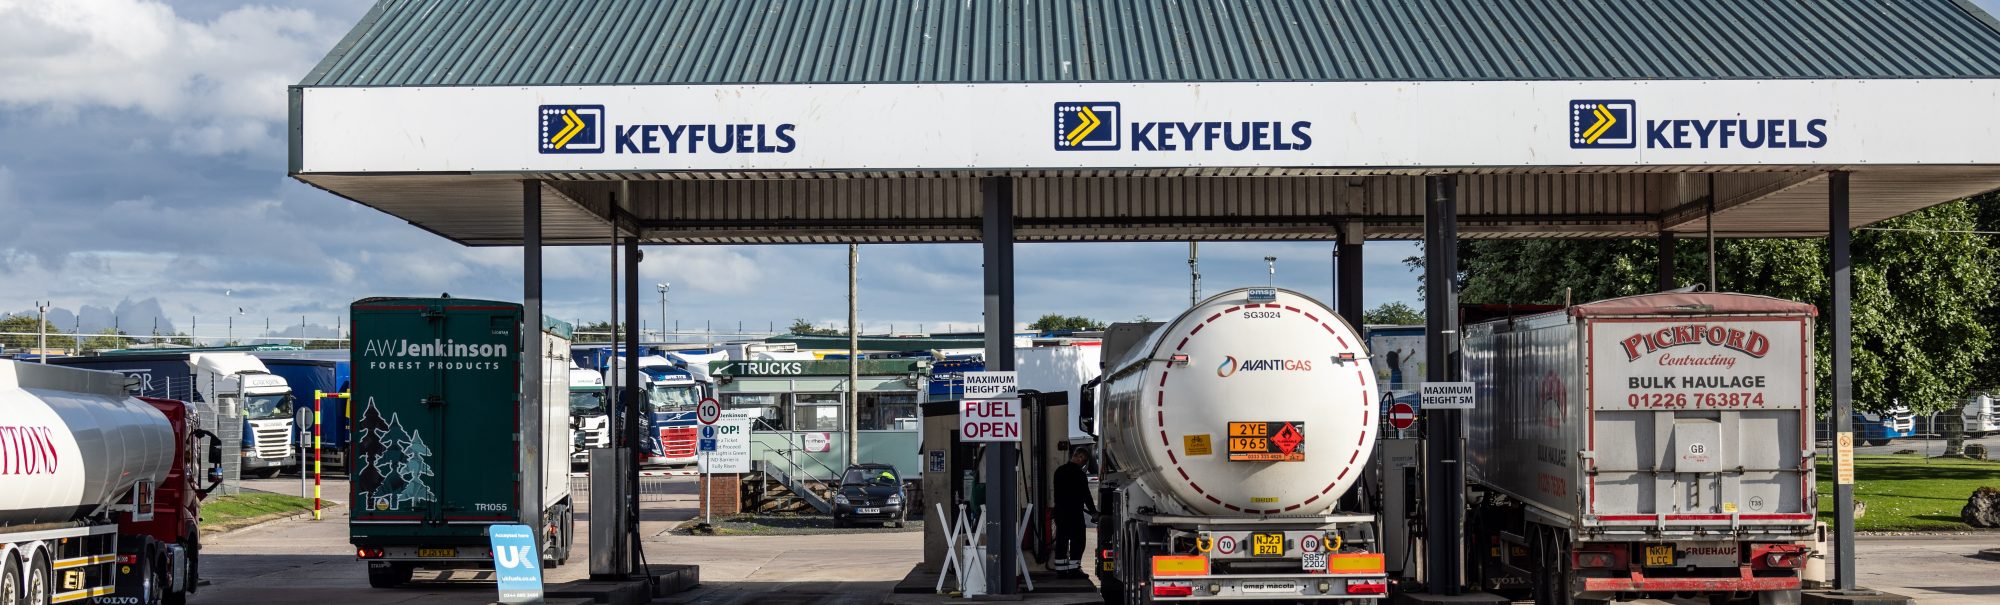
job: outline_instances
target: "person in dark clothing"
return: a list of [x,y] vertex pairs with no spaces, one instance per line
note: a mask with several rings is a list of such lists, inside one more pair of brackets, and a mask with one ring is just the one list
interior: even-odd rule
[[1049,566],[1058,573],[1058,577],[1079,578],[1086,577],[1081,570],[1081,557],[1085,549],[1085,514],[1096,516],[1098,512],[1091,496],[1088,478],[1083,467],[1088,459],[1088,451],[1080,447],[1071,451],[1069,462],[1057,468],[1053,478],[1053,514],[1056,532],[1054,551],[1056,557]]

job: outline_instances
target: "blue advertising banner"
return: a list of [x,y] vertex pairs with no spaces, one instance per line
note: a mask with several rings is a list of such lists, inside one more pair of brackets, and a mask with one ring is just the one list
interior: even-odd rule
[[538,542],[534,530],[527,525],[491,525],[489,532],[494,560],[499,603],[514,604],[539,604],[543,602],[542,573],[541,559],[537,550]]

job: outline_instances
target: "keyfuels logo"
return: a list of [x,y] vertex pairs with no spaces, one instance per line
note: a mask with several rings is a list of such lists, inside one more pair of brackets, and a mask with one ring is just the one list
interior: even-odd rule
[[542,105],[539,109],[538,147],[542,154],[602,153],[605,149],[604,132],[604,105]]
[[1639,119],[1634,100],[1580,100],[1569,101],[1569,144],[1574,149],[1754,149],[1770,150],[1826,147],[1830,139],[1828,119],[1805,116],[1756,117],[1745,111],[1723,118],[1693,117],[1671,117],[1664,119]]
[[1054,104],[1055,149],[1068,151],[1089,150],[1117,150],[1121,148],[1120,127],[1121,105],[1115,102],[1066,102]]
[[1637,145],[1635,101],[1630,100],[1577,100],[1569,103],[1571,148],[1633,148]]

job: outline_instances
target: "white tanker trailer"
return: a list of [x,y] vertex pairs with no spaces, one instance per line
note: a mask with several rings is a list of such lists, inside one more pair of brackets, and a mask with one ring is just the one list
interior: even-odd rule
[[[219,450],[208,432],[195,430],[182,401],[140,400],[126,396],[126,377],[115,373],[0,360],[0,603],[180,603],[196,584],[194,563],[199,547],[196,525],[199,500],[220,481]],[[193,462],[196,436],[210,439],[208,487],[200,489],[197,464]]]
[[1188,310],[1147,337],[1107,367],[1098,421],[1101,463],[1100,581],[1108,603],[1241,599],[1342,601],[1381,599],[1388,587],[1373,514],[1339,510],[1337,504],[1364,474],[1375,446],[1377,386],[1361,338],[1337,314],[1307,296],[1274,288],[1248,288],[1221,293]]

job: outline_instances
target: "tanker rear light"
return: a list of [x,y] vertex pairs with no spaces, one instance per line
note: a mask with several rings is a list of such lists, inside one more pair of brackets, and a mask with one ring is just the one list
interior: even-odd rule
[[1577,554],[1577,567],[1587,569],[1609,569],[1615,567],[1615,557],[1609,553],[1591,552],[1585,552]]
[[136,565],[138,561],[138,556],[135,554],[119,554],[116,558],[116,562],[121,565]]
[[357,548],[357,558],[364,559],[379,559],[386,557],[386,550],[379,548]]
[[1382,595],[1388,592],[1388,584],[1386,579],[1356,579],[1347,581],[1346,588],[1348,594],[1357,595]]
[[1804,557],[1797,553],[1772,552],[1766,555],[1768,566],[1775,568],[1798,568],[1803,565]]
[[1156,582],[1152,588],[1153,597],[1188,597],[1193,595],[1194,589],[1192,582]]
[[1185,366],[1190,364],[1190,357],[1185,354],[1175,354],[1170,356],[1168,362],[1169,366],[1176,366],[1174,365]]

